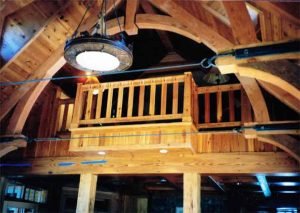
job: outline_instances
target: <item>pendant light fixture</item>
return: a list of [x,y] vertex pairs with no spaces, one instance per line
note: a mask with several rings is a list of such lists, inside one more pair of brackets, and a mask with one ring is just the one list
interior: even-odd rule
[[[110,36],[107,34],[106,23],[106,15],[107,0],[103,0],[98,20],[90,33],[87,31],[82,32],[78,35],[77,35],[79,27],[81,24],[89,8],[89,5],[83,17],[73,35],[71,39],[67,40],[64,50],[64,56],[67,62],[74,67],[80,70],[91,72],[95,71],[99,72],[114,71],[119,71],[128,69],[132,65],[133,57],[131,47],[130,45],[126,43],[125,39],[120,33],[119,37],[115,36]],[[114,10],[121,32],[121,28],[119,20],[116,13],[116,8],[114,2]]]

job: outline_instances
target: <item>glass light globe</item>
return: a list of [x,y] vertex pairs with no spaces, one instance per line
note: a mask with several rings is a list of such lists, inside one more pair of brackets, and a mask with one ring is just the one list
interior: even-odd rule
[[76,60],[79,65],[88,69],[96,71],[110,71],[115,69],[120,66],[120,62],[118,58],[110,54],[104,52],[92,51],[86,51],[81,53],[76,56]]

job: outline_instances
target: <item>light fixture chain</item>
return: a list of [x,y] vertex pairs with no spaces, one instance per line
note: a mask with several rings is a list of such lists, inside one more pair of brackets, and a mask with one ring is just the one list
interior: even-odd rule
[[90,8],[90,4],[87,5],[87,6],[84,14],[77,27],[72,36],[72,38],[76,37],[76,36],[78,32],[78,30],[82,23],[87,13]]

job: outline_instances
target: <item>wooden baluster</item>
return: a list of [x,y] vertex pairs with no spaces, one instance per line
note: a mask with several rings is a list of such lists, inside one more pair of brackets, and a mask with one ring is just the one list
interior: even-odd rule
[[221,122],[222,120],[222,91],[218,91],[217,94],[217,122]]
[[210,93],[206,93],[204,94],[205,100],[205,123],[210,123]]
[[165,83],[163,83],[161,87],[161,113],[159,114],[164,115],[166,114],[166,110],[167,94],[167,84]]
[[194,123],[197,125],[199,122],[199,108],[198,97],[197,86],[193,80],[193,115]]
[[63,116],[62,125],[60,131],[66,131],[68,115],[69,107],[69,103],[65,103],[64,111]]
[[82,85],[80,82],[77,86],[77,90],[76,95],[74,109],[74,113],[71,125],[71,128],[75,128],[79,126],[79,122],[81,114],[82,108],[82,95],[83,97]]
[[172,108],[172,114],[177,114],[178,112],[178,89],[179,85],[178,82],[174,82],[173,87],[173,93]]
[[98,119],[101,117],[102,103],[103,92],[101,87],[100,85],[98,89],[97,100],[96,110],[96,114],[95,118]]
[[106,113],[106,118],[110,118],[111,116],[112,105],[113,93],[113,88],[110,87],[108,90],[107,106]]
[[139,97],[139,103],[138,116],[143,116],[144,106],[144,102],[145,86],[143,85],[140,86]]
[[151,115],[155,115],[155,101],[156,87],[155,83],[152,83],[150,87],[150,97],[149,110],[149,114]]
[[134,86],[132,85],[129,86],[128,102],[127,113],[127,117],[132,117],[133,106],[134,96]]
[[183,121],[192,121],[192,77],[191,73],[185,73],[184,76],[184,97],[183,114]]
[[229,94],[229,120],[230,122],[234,122],[235,120],[235,115],[234,100],[234,91],[229,91],[228,96]]
[[88,95],[86,101],[86,106],[84,119],[87,120],[89,120],[91,116],[91,110],[93,98],[93,89],[89,89],[88,91]]
[[122,87],[119,88],[118,96],[117,109],[117,113],[116,117],[118,117],[118,118],[122,116],[122,110],[123,96],[123,92],[124,88]]

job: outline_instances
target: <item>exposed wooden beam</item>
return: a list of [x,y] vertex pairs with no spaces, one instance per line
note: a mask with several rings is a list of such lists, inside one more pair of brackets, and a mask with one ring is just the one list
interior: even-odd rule
[[211,49],[216,52],[220,52],[226,50],[231,49],[233,45],[227,40],[220,35],[211,28],[180,6],[179,4],[172,0],[149,0],[154,6],[168,14],[173,17],[177,19],[178,22],[180,22],[186,26],[192,31],[199,33],[200,38],[204,44],[208,46]]
[[239,76],[241,75],[237,74],[238,79],[242,85],[248,97],[254,112],[255,117],[255,121],[260,122],[268,121],[270,120],[268,111],[267,106],[264,99],[263,95],[255,79],[253,78],[241,77]]
[[194,173],[184,173],[183,176],[183,186],[184,184],[183,193],[184,193],[183,198],[183,206],[184,212],[191,213],[197,213],[201,212],[201,178],[200,174]]
[[[233,34],[238,45],[239,44],[248,44],[255,43],[258,41],[256,37],[255,29],[247,9],[245,2],[239,2],[223,1],[223,3],[231,24]],[[270,120],[267,107],[264,98],[260,89],[255,79],[251,78],[243,77],[237,74],[237,76],[245,91],[248,97],[253,109],[255,116],[255,121],[268,121]]]
[[97,182],[97,175],[96,175],[89,173],[87,174],[82,174],[80,175],[80,179],[78,195],[77,202],[76,213],[87,213],[94,212],[94,207],[96,194]]
[[268,143],[277,147],[278,147],[286,152],[294,158],[300,163],[300,150],[299,141],[293,137],[288,135],[265,135],[263,136],[259,136],[257,140],[266,143]]
[[137,10],[139,5],[139,0],[127,0],[126,4],[126,8],[125,25],[125,32],[129,35],[136,35],[138,33],[138,29],[135,23],[135,19]]
[[[96,156],[82,157],[65,157],[43,158],[30,159],[17,162],[14,159],[13,163],[30,163],[31,167],[9,167],[3,169],[3,174],[33,174],[37,175],[58,174],[78,174],[82,173],[105,174],[148,174],[159,173],[163,174],[172,173],[186,173],[219,174],[229,174],[240,173],[238,174],[263,173],[292,172],[300,172],[300,168],[294,159],[291,159],[289,155],[283,152],[274,152],[228,153],[186,154],[174,153],[170,152],[165,155],[154,153],[150,154],[132,153],[124,154],[120,153],[116,154],[110,153],[103,157]],[[96,162],[96,164],[89,164],[89,162]]]
[[280,101],[288,106],[295,111],[299,113],[300,113],[300,100],[298,99],[297,99],[289,93],[288,93],[281,88],[273,84],[269,83],[268,83],[262,80],[258,80],[260,86],[266,90],[268,92],[275,97]]
[[239,44],[244,44],[257,43],[258,41],[256,37],[256,34],[254,25],[251,19],[247,9],[246,7],[246,3],[243,1],[222,1],[230,21],[233,34],[238,45]]

